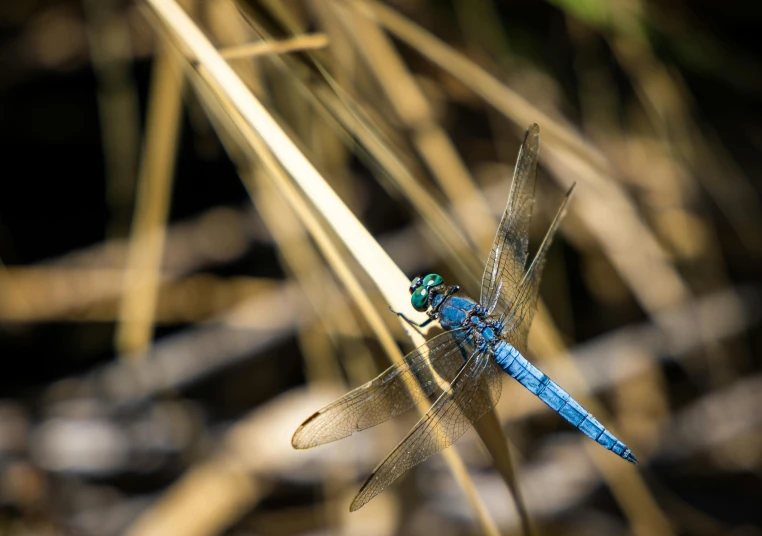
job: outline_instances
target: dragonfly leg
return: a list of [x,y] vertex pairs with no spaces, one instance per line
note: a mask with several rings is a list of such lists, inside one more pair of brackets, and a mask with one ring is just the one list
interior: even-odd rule
[[434,318],[430,318],[422,323],[417,323],[413,321],[406,317],[403,313],[395,311],[390,307],[390,311],[400,317],[404,320],[410,325],[417,328],[422,328],[426,326],[434,320]]

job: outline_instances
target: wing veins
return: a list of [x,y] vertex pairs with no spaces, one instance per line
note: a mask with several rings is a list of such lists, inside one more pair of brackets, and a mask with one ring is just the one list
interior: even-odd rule
[[569,189],[550,226],[533,260],[523,278],[510,307],[504,311],[499,318],[499,322],[504,325],[503,337],[522,353],[526,351],[528,333],[535,311],[536,302],[546,254],[560,225],[562,219],[566,212],[569,201],[575,187],[576,183]]
[[461,371],[453,381],[450,388],[441,395],[429,410],[386,458],[376,468],[366,481],[353,501],[350,510],[356,510],[380,493],[406,471],[452,444],[497,402],[500,394],[501,374],[497,366],[492,363],[489,353],[482,350],[474,350]]
[[536,180],[536,169],[539,150],[539,127],[533,123],[526,132],[517,160],[512,184],[506,208],[501,219],[485,269],[483,277],[480,303],[491,307],[489,313],[501,313],[510,307],[511,300],[521,282],[527,257],[528,241],[528,229],[534,201],[534,188]]
[[[390,367],[370,381],[356,388],[318,411],[305,420],[293,435],[292,444],[295,448],[309,448],[346,437],[357,431],[372,427],[409,409],[439,388],[438,377],[442,377],[449,382],[457,375],[462,360],[459,354],[465,330],[453,330],[436,336],[408,354],[403,362]],[[408,378],[417,382],[419,389],[412,391],[407,388],[406,382]]]

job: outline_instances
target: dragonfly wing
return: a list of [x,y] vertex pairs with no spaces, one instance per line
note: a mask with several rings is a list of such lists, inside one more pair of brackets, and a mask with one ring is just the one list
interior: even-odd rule
[[350,507],[350,511],[357,510],[386,488],[406,471],[447,447],[470,428],[473,424],[496,404],[500,397],[502,385],[502,373],[492,360],[490,353],[476,350],[471,356],[451,384],[450,388],[441,395],[425,415],[368,478],[354,499]]
[[527,131],[518,155],[513,180],[506,207],[496,234],[483,276],[480,303],[489,308],[489,313],[498,315],[508,308],[523,276],[527,258],[528,238],[528,230],[533,208],[536,177],[536,169],[539,151],[539,127],[534,123]]
[[545,257],[566,210],[575,185],[572,185],[559,209],[517,291],[510,308],[503,312],[499,320],[504,325],[503,338],[523,354],[526,354],[528,334],[535,312],[536,304]]
[[[374,379],[358,387],[315,413],[302,423],[292,437],[292,447],[299,449],[306,449],[346,437],[357,431],[377,425],[409,409],[438,389],[437,374],[448,382],[453,379],[465,362],[460,344],[465,335],[464,330],[453,330],[437,335],[407,355],[402,363],[391,366]],[[405,384],[411,379],[415,380],[421,388],[412,393]]]

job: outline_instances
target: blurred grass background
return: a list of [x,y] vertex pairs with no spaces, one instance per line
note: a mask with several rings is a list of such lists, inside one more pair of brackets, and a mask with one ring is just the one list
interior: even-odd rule
[[[759,151],[762,146],[762,52],[758,37],[762,10],[743,2],[592,0],[511,1],[214,0],[178,2],[193,22],[185,28],[172,0],[32,0],[0,3],[0,357],[0,534],[517,534],[762,535],[762,392],[759,287],[762,252]],[[530,249],[536,248],[568,185],[579,184],[545,270],[541,307],[530,337],[531,358],[623,438],[642,462],[634,469],[586,440],[508,378],[495,420],[464,436],[453,449],[419,466],[356,514],[347,507],[363,479],[415,422],[415,412],[328,446],[295,453],[288,442],[298,423],[334,397],[374,377],[396,355],[413,347],[387,306],[408,293],[395,268],[379,275],[372,241],[293,176],[301,152],[407,277],[435,270],[477,297],[481,273],[507,194],[521,134],[532,121],[541,125],[541,164]],[[294,159],[279,158],[272,134],[255,128],[240,102],[254,96],[293,141]],[[201,50],[207,38],[252,93],[242,97]],[[501,427],[510,449],[493,433]]]

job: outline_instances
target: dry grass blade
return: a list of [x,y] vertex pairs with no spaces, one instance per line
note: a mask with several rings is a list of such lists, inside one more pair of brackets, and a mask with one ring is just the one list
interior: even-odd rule
[[411,311],[406,289],[408,283],[407,279],[350,212],[299,149],[214,48],[198,28],[174,1],[166,0],[147,0],[147,4],[153,8],[159,17],[176,37],[192,52],[199,63],[217,83],[234,108],[261,138],[278,162],[296,182],[352,253],[378,286],[388,303],[398,310]]
[[441,247],[449,253],[448,260],[462,282],[473,279],[473,285],[478,284],[473,275],[482,272],[481,264],[460,228],[454,222],[455,218],[444,211],[440,202],[422,186],[407,162],[402,159],[385,135],[386,131],[368,111],[367,106],[345,91],[326,71],[321,71],[328,85],[301,80],[296,73],[301,70],[285,57],[276,57],[271,60],[287,78],[290,85],[299,89],[302,95],[316,106],[318,111],[334,128],[348,145],[354,138],[360,142],[357,148],[360,157],[369,160],[368,165],[372,170],[381,172],[380,180],[391,178],[395,186],[427,224],[427,229],[439,242]]
[[477,245],[483,254],[489,250],[495,226],[490,218],[473,218],[473,214],[489,214],[489,208],[450,138],[434,117],[431,107],[419,86],[386,35],[375,22],[354,11],[343,9],[340,4],[332,4],[347,31],[355,41],[357,49],[366,61],[367,68],[372,71],[382,87],[391,105],[404,124],[411,132],[412,142],[439,185],[451,200],[460,200],[454,205],[458,219],[472,242]]
[[[37,322],[55,319],[89,318],[93,320],[114,320],[116,316],[112,302],[118,300],[124,290],[124,273],[122,268],[126,263],[130,243],[123,239],[112,239],[102,244],[72,251],[63,256],[29,267],[16,269],[6,277],[0,271],[0,293],[4,298],[0,303],[0,319],[21,322]],[[167,231],[162,284],[166,284],[190,273],[209,268],[210,262],[228,262],[241,256],[251,241],[260,239],[255,229],[247,228],[248,217],[246,212],[227,209],[212,209],[196,219],[171,226]],[[171,311],[157,311],[163,321],[169,321],[173,318],[182,318],[186,321],[203,318],[203,306],[197,309],[190,306],[173,310],[187,316],[177,316]],[[203,275],[195,281],[186,281],[191,287],[203,280]]]
[[[234,109],[214,79],[210,78],[206,71],[202,71],[203,80],[193,78],[197,90],[221,134],[234,135],[237,139],[239,148],[245,152],[249,158],[258,160],[259,164],[267,170],[268,176],[276,182],[279,194],[294,212],[315,241],[327,263],[345,287],[363,315],[387,355],[401,357],[395,341],[385,326],[384,322],[360,283],[319,219],[304,201],[297,190],[288,179],[281,168],[252,129]],[[242,180],[252,196],[258,187],[244,170]]]
[[138,181],[137,198],[126,269],[119,324],[116,334],[116,347],[120,354],[127,355],[140,355],[149,345],[153,332],[153,320],[160,277],[161,265],[164,247],[176,148],[182,102],[182,82],[177,59],[165,44],[156,57],[154,68],[154,78],[149,109],[143,158]]
[[183,534],[187,536],[205,536],[219,533],[230,521],[245,513],[247,509],[267,492],[267,485],[260,481],[254,481],[246,468],[228,456],[220,455],[191,469],[178,483],[174,485],[162,499],[139,518],[134,523],[125,534],[129,536],[164,536],[170,534]]
[[[390,177],[394,187],[403,194],[414,210],[427,224],[426,231],[438,240],[440,248],[449,253],[447,260],[463,283],[467,282],[475,288],[478,283],[474,274],[480,274],[483,268],[481,261],[475,254],[465,235],[456,223],[459,218],[458,214],[448,214],[443,210],[442,205],[421,183],[417,177],[421,175],[401,151],[399,145],[402,141],[392,125],[383,122],[383,118],[373,113],[374,109],[358,95],[350,93],[345,87],[351,87],[351,81],[341,85],[337,80],[348,73],[340,70],[335,73],[329,71],[322,62],[324,57],[307,53],[311,61],[310,66],[319,70],[321,80],[307,79],[304,75],[306,65],[293,58],[278,56],[270,59],[287,78],[289,87],[296,87],[304,98],[315,106],[318,113],[329,123],[346,144],[353,144],[355,139],[360,142],[355,148],[359,157],[364,158],[372,171],[377,172],[382,182]],[[350,38],[341,30],[345,25],[339,24],[333,9],[322,10],[315,7],[316,13],[327,26],[336,30],[332,33],[331,38],[343,42]],[[470,226],[472,230],[489,227],[491,234],[495,223],[479,220],[478,224]],[[248,15],[247,20],[253,23],[254,12],[249,4],[243,2],[243,8]],[[451,199],[464,199],[455,189],[446,188]],[[265,39],[273,39],[264,28],[257,26],[256,31]],[[465,215],[466,204],[454,204],[461,217]],[[291,31],[296,31],[293,21],[283,20],[284,25]],[[472,234],[472,240],[476,240],[479,233]],[[337,53],[335,43],[331,52]],[[435,160],[438,155],[432,155],[430,159]],[[396,103],[404,108],[411,106]],[[461,179],[467,175],[460,173]],[[411,121],[414,126],[418,121]]]
[[661,139],[682,165],[692,170],[693,174],[713,196],[743,242],[745,246],[756,253],[762,252],[762,204],[758,193],[717,140],[711,140],[711,134],[705,135],[692,117],[693,100],[683,81],[657,58],[649,46],[648,36],[644,32],[645,26],[636,18],[647,11],[642,1],[627,6],[622,2],[612,2],[605,6],[611,35],[608,40],[622,67],[627,72],[635,87],[637,95]]
[[375,163],[392,181],[426,223],[426,228],[448,254],[448,262],[456,271],[460,281],[467,281],[482,269],[481,261],[477,258],[459,227],[453,223],[453,219],[421,184],[381,135],[381,130],[368,115],[345,94],[340,97],[325,88],[316,88],[316,94],[324,105],[350,134],[358,139],[364,148],[373,158]]
[[[205,73],[229,102],[233,113],[240,116],[264,143],[279,165],[287,171],[375,283],[388,302],[398,310],[410,311],[406,289],[408,282],[406,277],[389,258],[330,188],[312,165],[297,148],[266,110],[254,97],[239,78],[180,7],[172,0],[147,0],[148,4],[170,31],[203,67]],[[496,534],[495,526],[483,508],[474,513],[479,517],[483,530]],[[454,468],[461,483],[469,478],[463,466]],[[452,449],[446,456],[452,467],[457,455]],[[420,335],[414,333],[410,335],[416,343],[422,342]]]
[[[356,373],[358,366],[347,366],[350,379],[353,383],[360,383],[367,377],[372,376],[372,355],[362,340],[353,339],[356,343],[343,344],[339,332],[345,327],[359,332],[359,328],[352,313],[346,308],[337,306],[342,299],[341,291],[335,281],[323,267],[324,263],[310,241],[302,224],[278,193],[273,181],[268,178],[269,170],[265,165],[250,165],[248,171],[239,164],[239,173],[250,194],[251,198],[275,240],[284,264],[299,282],[302,291],[309,300],[318,320],[300,331],[300,345],[304,358],[306,378],[310,385],[341,386],[343,382],[340,364],[333,354],[346,350],[351,353],[353,365],[358,364],[364,368],[361,375]],[[357,473],[356,468],[348,466],[333,471],[326,477],[323,485],[328,497],[336,496],[344,488],[351,485]],[[331,525],[338,525],[346,510],[327,500],[324,508],[326,518],[333,520]],[[344,450],[347,455],[347,445],[339,445]]]
[[260,42],[224,48],[219,51],[222,57],[228,60],[248,58],[258,56],[324,48],[328,45],[328,39],[326,35],[322,34],[315,34],[296,37],[288,40],[277,42]]

